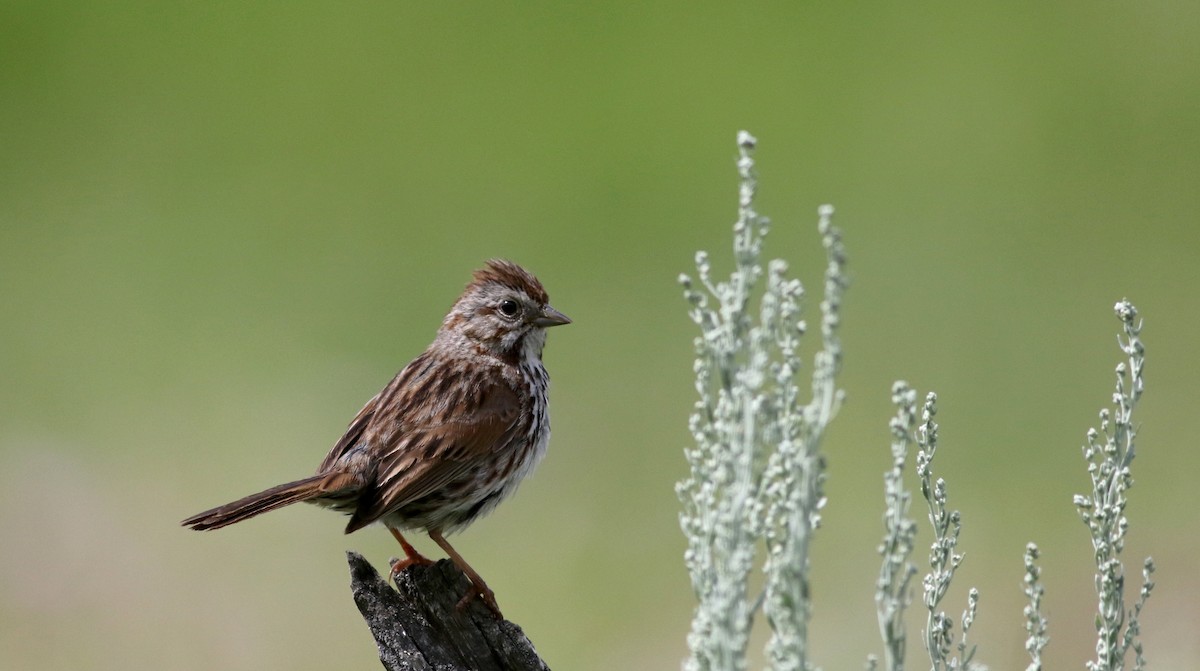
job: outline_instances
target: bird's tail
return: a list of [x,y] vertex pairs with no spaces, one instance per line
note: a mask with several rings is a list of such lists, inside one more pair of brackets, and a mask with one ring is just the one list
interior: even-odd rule
[[192,516],[182,521],[182,525],[197,530],[218,529],[285,506],[322,497],[332,496],[358,486],[357,479],[350,474],[338,472],[315,475],[298,481],[282,484]]

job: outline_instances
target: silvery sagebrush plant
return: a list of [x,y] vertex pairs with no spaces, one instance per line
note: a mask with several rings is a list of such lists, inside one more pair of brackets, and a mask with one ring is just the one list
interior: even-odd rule
[[1137,427],[1133,421],[1133,412],[1144,390],[1143,378],[1145,351],[1140,335],[1142,326],[1136,307],[1125,299],[1114,305],[1114,311],[1122,324],[1124,338],[1118,335],[1118,344],[1127,358],[1116,366],[1116,389],[1112,396],[1112,409],[1101,409],[1100,428],[1088,430],[1083,451],[1091,481],[1091,493],[1074,497],[1074,503],[1078,513],[1090,532],[1096,567],[1095,584],[1098,597],[1096,659],[1087,663],[1088,671],[1119,671],[1123,669],[1127,652],[1131,649],[1135,652],[1134,670],[1140,671],[1145,665],[1140,637],[1139,617],[1154,586],[1151,576],[1155,569],[1152,557],[1145,558],[1142,570],[1143,581],[1138,600],[1131,609],[1126,609],[1124,598],[1125,570],[1120,558],[1128,528],[1125,493],[1133,484],[1130,466],[1136,455],[1135,442]]
[[[910,602],[911,582],[918,569],[909,559],[915,546],[916,523],[907,515],[913,498],[902,482],[909,445],[918,444],[917,471],[935,537],[930,553],[931,571],[923,580],[924,604],[928,612],[923,640],[934,670],[983,668],[971,661],[976,648],[967,646],[966,637],[976,613],[979,592],[970,589],[967,608],[962,615],[962,636],[954,643],[951,620],[936,609],[963,557],[955,551],[962,521],[957,511],[946,513],[946,483],[932,477],[931,465],[937,446],[936,395],[929,394],[917,425],[916,392],[905,382],[896,382],[892,399],[898,410],[891,422],[893,465],[885,474],[885,537],[879,548],[883,560],[876,588],[877,617],[884,646],[884,665],[890,671],[903,670],[906,636],[903,614]],[[1138,619],[1153,588],[1154,562],[1148,557],[1143,564],[1143,582],[1137,602],[1128,610],[1124,604],[1124,569],[1119,559],[1128,527],[1125,492],[1133,484],[1130,465],[1136,453],[1133,411],[1144,389],[1143,374],[1145,358],[1136,308],[1126,300],[1114,306],[1125,333],[1117,341],[1129,360],[1118,364],[1113,408],[1100,411],[1101,429],[1089,429],[1083,451],[1092,483],[1091,495],[1075,495],[1074,505],[1091,532],[1096,568],[1095,582],[1099,603],[1096,626],[1098,632],[1097,659],[1086,663],[1088,671],[1121,671],[1130,648],[1135,652],[1134,671],[1145,669]],[[1044,593],[1037,545],[1029,542],[1024,553],[1024,574],[1026,649],[1031,659],[1026,671],[1042,670],[1042,652],[1049,641],[1042,603]],[[880,661],[871,655],[867,668],[877,669]]]
[[[753,209],[757,186],[752,155],[757,141],[746,131],[738,135],[739,207],[734,229],[734,269],[727,281],[714,280],[707,253],[696,254],[697,280],[680,275],[691,317],[702,333],[695,340],[696,403],[688,424],[696,445],[685,450],[690,472],[676,487],[684,508],[679,520],[687,540],[685,560],[698,602],[689,635],[686,671],[744,670],[753,620],[761,607],[772,630],[766,652],[772,670],[803,671],[815,668],[808,659],[807,634],[811,610],[808,570],[809,547],[824,504],[825,465],[819,444],[845,395],[835,384],[841,361],[839,313],[847,281],[840,232],[831,224],[832,206],[819,208],[819,229],[827,256],[821,325],[822,347],[814,357],[809,400],[801,400],[799,343],[806,326],[800,318],[801,283],[786,277],[787,263],[775,259],[762,268],[762,245],[770,223]],[[926,613],[922,641],[933,670],[983,670],[966,638],[976,616],[979,593],[972,587],[960,620],[962,633],[955,638],[952,619],[938,609],[964,556],[958,549],[962,515],[947,508],[947,483],[933,476],[932,465],[938,446],[936,394],[929,393],[917,419],[917,392],[904,381],[893,385],[892,466],[885,474],[885,535],[878,549],[883,559],[876,587],[877,615],[887,671],[903,670],[907,641],[904,619],[918,570],[911,560],[918,526],[909,516],[913,494],[903,485],[909,446],[917,444],[916,471],[934,537],[930,550],[930,571],[922,579],[922,600]],[[1113,408],[1100,411],[1100,429],[1089,429],[1083,451],[1093,486],[1090,495],[1075,495],[1074,505],[1092,534],[1098,598],[1096,660],[1087,662],[1088,671],[1123,671],[1127,651],[1135,651],[1134,671],[1145,669],[1138,619],[1152,590],[1153,560],[1145,559],[1140,596],[1132,608],[1125,608],[1122,553],[1128,522],[1124,514],[1137,429],[1131,417],[1143,390],[1144,353],[1136,307],[1124,300],[1114,306],[1125,333],[1117,341],[1129,360],[1118,365]],[[1024,555],[1025,631],[1030,671],[1042,670],[1041,654],[1048,642],[1038,546],[1029,542]],[[760,541],[766,548],[764,588],[752,595],[750,585]],[[880,659],[870,655],[867,669],[878,669]],[[751,302],[758,295],[757,318]]]
[[[909,515],[912,499],[911,492],[904,486],[904,472],[916,425],[916,411],[917,391],[904,382],[896,382],[893,386],[892,401],[898,412],[890,421],[892,466],[884,475],[885,512],[884,517],[885,535],[877,551],[883,556],[875,596],[878,625],[884,644],[884,668],[890,671],[903,670],[907,643],[907,635],[904,614],[911,601],[911,582],[919,570],[910,559],[915,547],[917,524]],[[879,661],[873,656],[868,656],[868,669],[876,669]]]
[[[979,593],[974,587],[969,590],[967,606],[961,617],[962,634],[955,638],[953,631],[953,620],[939,608],[964,557],[957,549],[962,525],[960,511],[947,509],[947,486],[943,478],[934,478],[932,467],[938,446],[938,425],[933,419],[937,411],[936,394],[928,393],[918,423],[916,407],[917,391],[905,382],[899,381],[893,384],[892,400],[898,411],[889,424],[892,435],[892,467],[884,474],[885,512],[884,517],[885,535],[877,551],[883,556],[875,596],[879,629],[884,643],[884,664],[887,671],[899,671],[904,668],[907,639],[904,614],[911,600],[911,581],[919,571],[910,558],[914,550],[917,524],[908,516],[913,496],[904,485],[904,471],[910,445],[917,444],[916,470],[934,537],[930,550],[930,571],[922,580],[926,621],[922,640],[934,671],[957,669],[980,670],[986,668],[972,661],[977,648],[968,644],[967,636],[976,617]],[[878,668],[878,658],[868,657],[868,669]]]
[[[755,616],[760,607],[773,632],[767,644],[768,663],[777,671],[808,670],[807,629],[810,613],[807,551],[825,501],[822,489],[825,465],[819,445],[844,396],[835,383],[840,366],[839,315],[846,283],[845,258],[839,230],[831,224],[832,206],[820,207],[818,226],[827,257],[821,316],[822,347],[814,358],[808,399],[802,398],[799,376],[803,366],[797,349],[806,326],[800,318],[801,283],[787,277],[787,263],[777,259],[762,267],[762,246],[770,221],[755,211],[754,137],[743,131],[738,134],[739,207],[734,229],[734,268],[728,280],[715,280],[707,253],[696,253],[696,279],[680,276],[691,317],[702,333],[695,339],[695,386],[698,397],[688,424],[696,445],[685,450],[690,472],[676,487],[683,506],[680,523],[687,540],[685,560],[698,602],[688,639],[690,656],[683,666],[689,671],[719,671],[747,669],[746,652]],[[762,593],[751,594],[750,583],[760,542],[766,547]]]
[[1042,671],[1041,653],[1049,641],[1047,630],[1047,621],[1041,610],[1041,603],[1045,592],[1040,580],[1042,571],[1037,564],[1040,554],[1037,544],[1031,542],[1027,544],[1024,559],[1025,574],[1024,579],[1024,592],[1029,602],[1023,609],[1025,620],[1025,629],[1028,636],[1024,647],[1032,659],[1026,671]]

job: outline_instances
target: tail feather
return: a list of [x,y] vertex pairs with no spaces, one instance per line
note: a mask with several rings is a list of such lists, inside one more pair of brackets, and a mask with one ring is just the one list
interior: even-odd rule
[[183,526],[198,530],[218,529],[282,507],[324,496],[356,486],[357,479],[346,473],[317,474],[307,478],[276,486],[263,491],[189,517],[181,522]]

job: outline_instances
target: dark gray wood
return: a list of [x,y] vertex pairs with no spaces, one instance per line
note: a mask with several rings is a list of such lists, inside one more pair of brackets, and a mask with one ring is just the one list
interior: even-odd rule
[[461,612],[456,606],[470,585],[469,580],[450,560],[442,560],[431,566],[412,565],[398,576],[397,588],[393,589],[361,554],[348,552],[353,597],[377,643],[382,664],[389,671],[550,671],[518,625],[499,619],[478,599],[474,599]]

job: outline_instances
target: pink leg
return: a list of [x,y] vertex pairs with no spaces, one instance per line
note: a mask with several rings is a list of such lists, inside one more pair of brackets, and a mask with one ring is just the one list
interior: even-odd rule
[[420,554],[403,536],[399,531],[391,527],[387,528],[401,545],[406,555],[405,559],[395,562],[391,568],[391,573],[393,580],[406,568],[413,565],[432,565],[434,562]]
[[459,610],[464,609],[472,597],[478,595],[495,615],[499,619],[504,619],[498,606],[493,592],[479,575],[449,543],[439,530],[431,530],[428,535],[442,548],[456,565],[467,575],[472,583],[471,587],[458,603]]

